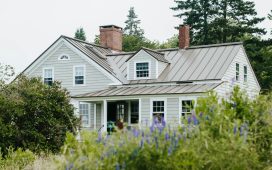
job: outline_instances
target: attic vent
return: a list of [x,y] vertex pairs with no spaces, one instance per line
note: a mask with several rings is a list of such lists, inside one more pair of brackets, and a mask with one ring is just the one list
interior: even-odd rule
[[70,60],[70,57],[68,56],[69,55],[63,54],[59,56],[58,60]]

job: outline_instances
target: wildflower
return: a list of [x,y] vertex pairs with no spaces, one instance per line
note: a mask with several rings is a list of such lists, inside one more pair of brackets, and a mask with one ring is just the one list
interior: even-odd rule
[[244,135],[243,134],[243,124],[240,128],[240,136]]
[[116,165],[116,169],[115,167],[116,170],[120,170],[120,166],[118,162]]
[[195,115],[195,114],[192,115],[193,123],[194,125],[198,125],[198,121]]
[[152,123],[152,125],[150,127],[150,132],[153,133],[155,129],[154,127],[154,123]]
[[168,156],[172,154],[172,148],[171,145],[168,149]]
[[189,116],[188,119],[188,124],[192,123],[191,122],[191,116]]
[[134,127],[133,132],[134,137],[138,137],[139,135],[139,131],[135,128]]
[[158,138],[159,137],[155,136],[154,139],[156,145],[156,149],[158,149]]
[[102,141],[102,135],[100,131],[98,134],[97,143],[98,141],[98,143]]
[[144,137],[144,131],[142,131],[142,137]]
[[200,112],[199,117],[202,118],[203,114],[203,112]]
[[73,168],[74,164],[72,163],[69,164],[69,162],[65,169],[68,170],[74,169]]
[[166,126],[166,122],[163,116],[162,121],[162,127],[164,128]]
[[170,138],[168,133],[166,133],[165,136],[165,140],[168,141],[169,139]]
[[159,123],[158,117],[155,117],[154,121],[155,125],[158,125]]
[[234,134],[238,133],[237,132],[237,126],[235,124],[234,129]]

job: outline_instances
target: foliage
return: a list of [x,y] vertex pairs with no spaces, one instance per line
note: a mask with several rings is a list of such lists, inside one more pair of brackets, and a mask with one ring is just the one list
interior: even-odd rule
[[127,16],[127,20],[125,22],[126,25],[124,29],[124,34],[128,35],[132,35],[140,38],[143,38],[144,33],[143,29],[140,28],[139,25],[141,22],[141,20],[139,20],[137,15],[135,13],[134,7],[130,7],[129,12],[129,14]]
[[78,122],[74,115],[74,109],[70,102],[69,94],[66,89],[62,89],[60,83],[54,82],[52,86],[44,85],[41,80],[37,78],[27,78],[24,76],[20,76],[13,83],[3,86],[0,90],[0,148],[4,155],[7,153],[7,149],[8,147],[28,149],[35,152],[45,151],[45,152],[49,151],[54,153],[58,152],[60,148],[64,143],[66,131],[75,132],[75,127]]
[[128,52],[135,51],[136,51],[142,48],[143,47],[154,49],[158,47],[158,43],[154,42],[151,41],[145,38],[142,38],[138,36],[130,35],[123,35],[123,45],[122,43],[123,47],[122,46],[123,50],[124,51]]
[[85,32],[83,28],[80,28],[76,30],[74,38],[84,41],[86,41],[86,37]]
[[158,45],[158,48],[161,49],[173,48],[177,48],[179,44],[178,34],[177,36],[177,34],[173,36],[168,39],[164,42]]
[[4,160],[0,154],[0,169],[11,170],[18,169],[22,169],[28,165],[32,164],[34,161],[36,157],[32,152],[28,150],[24,151],[23,150],[19,148],[19,149],[15,151],[11,148],[9,148],[7,155],[6,155]]
[[84,169],[90,167],[93,169],[197,169],[258,169],[271,168],[272,148],[272,132],[271,109],[272,95],[261,96],[255,101],[251,101],[240,91],[238,87],[235,87],[231,98],[222,101],[218,103],[218,98],[214,93],[210,93],[208,97],[199,99],[197,108],[193,114],[186,119],[182,119],[182,126],[178,128],[166,124],[164,120],[160,124],[156,119],[149,128],[125,130],[116,132],[112,135],[82,132],[81,137],[81,141],[77,141],[72,134],[67,134],[67,138],[63,150],[65,161],[59,163],[59,169]]
[[194,35],[191,40],[193,44],[202,44],[221,43],[237,41],[247,33],[252,34],[265,34],[264,29],[258,28],[256,25],[264,20],[264,18],[258,18],[255,10],[255,6],[254,2],[245,0],[219,0],[221,1],[213,0],[176,0],[176,6],[171,8],[172,10],[180,12],[174,16],[183,19],[183,23],[191,26],[191,34]]
[[14,68],[12,66],[8,65],[4,65],[0,63],[0,86],[2,82],[3,83],[9,80],[10,77],[14,75]]

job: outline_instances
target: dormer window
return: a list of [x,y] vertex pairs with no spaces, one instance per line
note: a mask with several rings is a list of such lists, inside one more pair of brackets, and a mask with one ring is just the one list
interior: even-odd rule
[[69,55],[64,54],[60,55],[58,59],[61,60],[70,60],[70,57],[68,56]]
[[135,68],[136,72],[136,78],[148,78],[149,76],[149,62],[138,62],[140,63],[136,63],[136,70]]

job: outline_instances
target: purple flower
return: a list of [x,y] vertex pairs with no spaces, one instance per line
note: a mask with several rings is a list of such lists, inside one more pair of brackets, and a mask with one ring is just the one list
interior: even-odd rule
[[142,138],[140,142],[140,148],[142,148],[144,144],[144,139]]
[[155,135],[154,139],[156,146],[157,150],[158,148],[158,137],[156,136]]
[[188,119],[188,124],[192,123],[191,122],[191,116],[189,116]]
[[167,142],[170,138],[168,133],[166,133],[165,135],[165,139]]
[[144,131],[142,131],[142,137],[144,137]]
[[168,149],[168,155],[171,155],[172,153],[172,149],[171,145]]
[[244,135],[243,134],[243,124],[240,128],[240,136]]
[[102,140],[102,135],[100,131],[98,134],[97,142],[101,142]]
[[195,115],[195,114],[192,115],[193,123],[194,125],[198,125],[198,121]]
[[116,169],[115,167],[116,170],[120,170],[120,166],[118,162],[116,165]]
[[154,126],[153,122],[152,125],[150,127],[150,132],[153,133],[155,129]]
[[136,137],[136,139],[139,135],[139,131],[135,128],[134,127],[133,132],[134,137]]
[[200,112],[199,117],[202,118],[203,114],[203,112]]
[[166,122],[163,116],[162,121],[162,126],[165,127],[166,126]]
[[70,163],[70,164],[66,166],[66,170],[70,170],[73,169],[74,164],[72,163]]
[[158,125],[159,123],[158,117],[155,117],[154,121],[155,125]]

